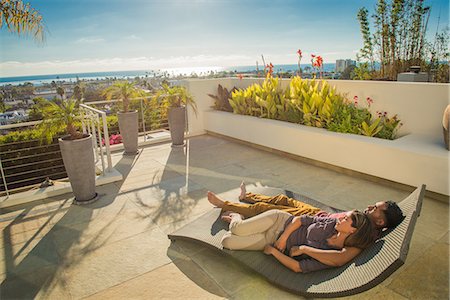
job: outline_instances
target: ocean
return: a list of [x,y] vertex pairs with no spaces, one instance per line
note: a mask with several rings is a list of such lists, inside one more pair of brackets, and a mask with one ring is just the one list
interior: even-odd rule
[[[84,80],[95,80],[109,78],[125,79],[129,78],[161,75],[165,74],[170,77],[180,76],[181,75],[188,76],[193,75],[204,76],[213,73],[227,72],[238,73],[251,72],[256,71],[256,66],[234,66],[232,67],[203,67],[181,68],[170,68],[154,70],[141,70],[121,71],[99,72],[76,73],[58,74],[38,75],[7,77],[0,77],[0,85],[17,85],[29,82],[37,86],[54,81],[76,82],[77,79]],[[274,65],[274,72],[285,72],[298,70],[298,64],[284,64],[282,65]],[[323,71],[328,72],[334,71],[335,67],[335,63],[323,63]],[[311,67],[311,64],[301,64],[302,70],[306,67]],[[264,69],[260,65],[260,70]]]

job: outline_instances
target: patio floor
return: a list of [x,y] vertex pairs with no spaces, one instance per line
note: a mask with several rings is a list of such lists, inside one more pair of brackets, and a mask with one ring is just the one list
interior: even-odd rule
[[[211,209],[205,194],[210,189],[225,198],[236,198],[238,185],[243,180],[249,185],[266,185],[284,188],[299,192],[328,204],[346,209],[365,208],[368,204],[387,199],[401,201],[407,192],[332,171],[218,137],[204,135],[190,139],[184,149],[172,149],[168,143],[142,148],[136,157],[113,153],[115,167],[125,176],[123,181],[98,187],[100,201],[84,206],[71,205],[72,199],[70,194],[0,211],[1,240],[0,245],[0,299],[42,298],[49,299],[177,299],[291,299],[299,297],[272,286],[260,276],[212,250],[186,242],[178,241],[172,245],[166,235]],[[449,299],[449,209],[448,204],[425,198],[421,215],[416,226],[406,264],[376,288],[351,298],[414,299]]]

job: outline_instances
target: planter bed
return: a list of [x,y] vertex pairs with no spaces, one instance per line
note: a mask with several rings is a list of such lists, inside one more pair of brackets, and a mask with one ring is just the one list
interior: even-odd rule
[[425,135],[411,134],[404,136],[393,141],[350,134],[331,132],[323,129],[285,122],[240,115],[218,111],[204,111],[204,129],[208,131],[307,158],[370,175],[416,187],[426,183],[428,190],[445,196],[449,196],[449,153],[444,147],[442,140],[437,137]]

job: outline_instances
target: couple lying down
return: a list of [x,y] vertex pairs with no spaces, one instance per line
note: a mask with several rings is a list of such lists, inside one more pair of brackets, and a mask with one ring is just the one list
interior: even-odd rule
[[222,200],[212,192],[208,192],[208,199],[210,203],[222,209],[223,213],[221,219],[229,223],[229,230],[222,239],[222,244],[225,248],[233,250],[261,250],[268,255],[272,255],[282,264],[293,271],[305,273],[343,265],[355,258],[362,250],[373,243],[384,229],[396,227],[404,218],[402,211],[394,201],[378,202],[374,205],[369,205],[363,213],[356,210],[330,214],[310,205],[281,194],[273,197],[250,193],[246,192],[245,185],[241,183],[241,193],[238,200],[249,203],[235,203]]

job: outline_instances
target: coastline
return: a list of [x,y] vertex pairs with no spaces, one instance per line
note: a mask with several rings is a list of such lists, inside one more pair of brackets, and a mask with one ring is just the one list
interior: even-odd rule
[[[22,76],[18,76],[0,77],[0,86],[11,85],[19,85],[29,82],[37,86],[50,83],[53,81],[59,82],[76,83],[78,80],[89,81],[103,80],[108,78],[117,80],[124,79],[131,79],[136,77],[145,78],[166,77],[171,78],[182,77],[203,76],[225,74],[245,73],[256,72],[256,66],[245,66],[217,67],[212,66],[210,67],[172,68],[153,70],[136,70],[118,71],[96,72],[71,73],[61,74],[28,75]],[[298,71],[298,64],[283,64],[274,66],[275,73],[292,72]],[[324,63],[323,72],[332,72],[335,68],[335,63]],[[301,64],[302,70],[310,66],[310,64]],[[263,71],[263,67],[259,66],[259,71]]]

